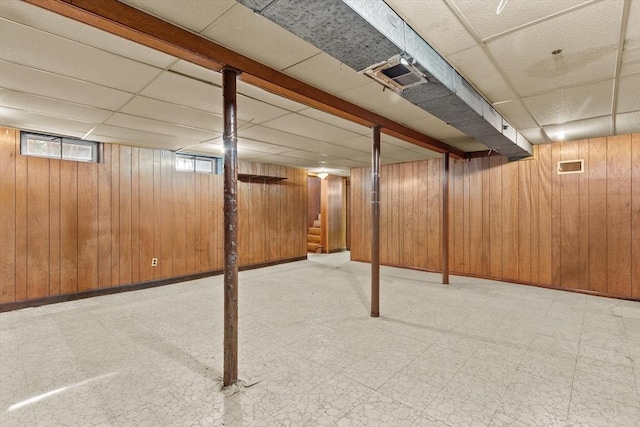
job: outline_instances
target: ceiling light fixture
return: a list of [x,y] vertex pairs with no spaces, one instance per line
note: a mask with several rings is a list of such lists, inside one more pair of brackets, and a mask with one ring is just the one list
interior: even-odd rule
[[563,132],[558,132],[556,136],[557,136],[557,138],[561,141],[563,141],[565,137],[565,133]]
[[329,174],[325,172],[320,172],[322,173],[318,173],[317,175],[320,179],[324,179],[328,177]]
[[508,0],[501,0],[496,10],[496,14],[499,15],[500,15],[506,6],[508,2]]

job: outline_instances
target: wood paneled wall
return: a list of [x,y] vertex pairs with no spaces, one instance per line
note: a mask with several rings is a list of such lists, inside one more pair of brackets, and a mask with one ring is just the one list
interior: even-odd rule
[[329,253],[344,250],[346,249],[346,187],[345,178],[337,176],[329,176],[321,181],[321,207],[322,239],[323,251]]
[[307,183],[308,198],[308,202],[307,211],[308,211],[307,220],[308,227],[313,227],[314,221],[318,219],[318,216],[321,212],[321,179],[315,176],[308,176]]
[[[222,176],[175,172],[173,152],[108,144],[104,145],[103,162],[95,164],[27,157],[19,154],[19,131],[0,127],[0,303],[17,302],[107,287],[112,287],[223,269]],[[306,256],[306,170],[243,162],[238,166],[241,172],[288,177],[276,184],[239,182],[239,238],[240,266],[252,265]],[[159,260],[157,268],[150,265],[153,257]]]
[[[635,134],[535,146],[534,159],[508,163],[503,157],[489,157],[451,163],[450,264],[452,273],[476,276],[569,289],[576,289],[617,296],[640,298],[640,165],[640,134]],[[384,166],[381,171],[382,197],[381,215],[382,263],[439,271],[439,245],[441,196],[439,192],[441,159],[428,161]],[[368,261],[370,252],[370,171],[366,169],[352,170],[353,226],[359,228],[352,236],[352,259]],[[556,171],[558,160],[585,159],[585,173],[558,175]]]

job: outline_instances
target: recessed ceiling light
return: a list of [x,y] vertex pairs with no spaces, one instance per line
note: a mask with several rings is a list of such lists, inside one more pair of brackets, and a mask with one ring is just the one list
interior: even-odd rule
[[558,54],[562,53],[562,49],[555,49],[557,50],[552,51],[552,55],[558,55]]

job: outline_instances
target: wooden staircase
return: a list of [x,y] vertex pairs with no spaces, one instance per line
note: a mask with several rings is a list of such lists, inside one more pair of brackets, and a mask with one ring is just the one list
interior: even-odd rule
[[321,218],[319,213],[318,215],[318,219],[314,220],[313,227],[308,227],[307,243],[307,247],[309,252],[322,253],[321,234]]

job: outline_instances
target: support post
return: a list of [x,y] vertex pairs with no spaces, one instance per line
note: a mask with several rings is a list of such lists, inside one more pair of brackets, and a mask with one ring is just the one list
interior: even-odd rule
[[447,151],[443,156],[443,164],[442,187],[443,194],[442,201],[442,258],[442,284],[449,284],[449,173],[449,154]]
[[237,119],[236,86],[237,71],[226,67],[222,71],[223,83],[223,112],[224,130],[223,134],[224,154],[224,292],[224,353],[223,386],[229,386],[238,381],[238,368],[238,260],[237,246],[238,224],[237,199]]
[[380,126],[376,126],[372,128],[373,132],[372,163],[372,238],[371,255],[371,317],[379,317],[379,294],[380,260],[380,185],[379,181],[380,171]]

